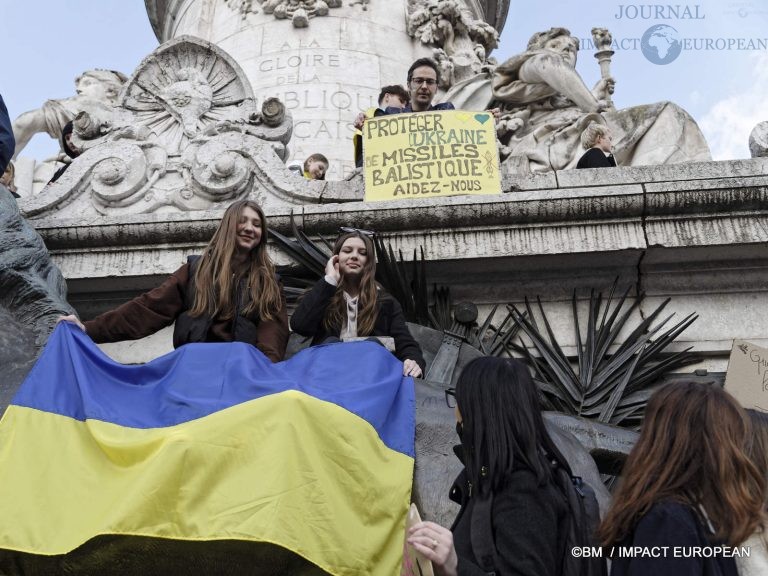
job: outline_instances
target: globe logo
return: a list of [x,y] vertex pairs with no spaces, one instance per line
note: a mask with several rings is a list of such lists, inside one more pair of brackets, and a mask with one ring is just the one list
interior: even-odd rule
[[682,50],[682,44],[679,38],[677,30],[670,26],[663,24],[659,24],[651,27],[643,34],[641,41],[641,49],[644,56],[652,63],[658,65],[665,65],[670,63],[677,59]]

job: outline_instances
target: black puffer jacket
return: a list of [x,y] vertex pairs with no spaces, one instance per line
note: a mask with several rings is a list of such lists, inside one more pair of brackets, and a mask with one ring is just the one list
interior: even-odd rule
[[[196,294],[195,275],[200,260],[200,256],[188,256],[189,279],[184,291],[184,310],[176,319],[173,335],[173,344],[175,348],[188,343],[200,343],[210,341],[209,332],[214,320],[210,316],[204,315],[193,317],[188,312],[193,306]],[[237,313],[232,320],[231,329],[231,341],[249,343],[255,346],[258,341],[258,333],[257,328],[260,320],[258,314],[245,315],[245,308],[250,302],[248,295],[247,279],[242,277],[236,288],[235,298]]]

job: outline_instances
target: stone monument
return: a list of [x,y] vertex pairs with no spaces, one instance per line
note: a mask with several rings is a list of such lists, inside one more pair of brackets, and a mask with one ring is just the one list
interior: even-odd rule
[[184,35],[191,35],[212,42],[230,54],[244,70],[258,100],[277,97],[294,117],[294,133],[289,149],[289,161],[302,163],[311,153],[321,152],[331,161],[327,179],[337,180],[348,176],[355,169],[352,147],[353,121],[358,112],[376,105],[381,86],[405,83],[407,68],[418,57],[436,55],[449,73],[445,78],[457,81],[478,70],[486,61],[486,54],[494,48],[507,14],[509,0],[257,0],[145,0],[149,17],[160,43]]
[[[529,161],[558,141],[568,150],[580,122],[602,112],[629,130],[635,112],[623,116],[590,91],[573,71],[568,31],[551,35],[560,50],[537,46],[505,63],[495,77],[487,53],[494,42],[481,20],[499,29],[506,13],[507,2],[364,1],[345,3],[318,0],[282,1],[147,0],[147,8],[159,38],[169,39],[139,65],[113,106],[77,112],[73,137],[85,151],[57,183],[17,204],[44,240],[69,286],[69,302],[85,320],[156,285],[208,241],[228,201],[248,196],[263,203],[271,230],[291,236],[295,219],[309,236],[333,237],[342,225],[373,229],[396,252],[411,254],[423,247],[430,282],[449,286],[455,299],[477,302],[481,320],[497,304],[516,303],[538,294],[553,311],[553,329],[568,356],[575,358],[577,345],[568,321],[571,308],[588,305],[585,301],[570,302],[573,289],[605,288],[616,276],[631,287],[639,318],[673,295],[671,309],[682,316],[696,310],[702,318],[677,340],[701,358],[699,368],[723,372],[733,337],[743,338],[765,346],[768,304],[768,224],[764,209],[768,202],[768,158],[729,162],[694,162],[601,170],[568,170],[567,155],[542,156],[545,170],[510,170],[502,177],[502,195],[410,199],[374,204],[362,202],[362,180],[311,182],[288,172],[283,161],[319,150],[334,158],[338,176],[351,152],[346,128],[357,110],[372,104],[381,84],[401,81],[414,57],[444,52],[441,63],[455,89],[490,93],[492,77],[512,135],[519,139],[511,155]],[[666,117],[687,120],[660,140],[690,145],[693,152],[664,162],[708,157],[706,145],[680,109],[666,104],[640,108],[636,114],[648,133]],[[170,334],[163,332],[144,340],[103,346],[119,362],[143,362],[170,349]],[[55,290],[45,318],[36,324],[45,328],[51,312],[64,309],[63,294]],[[548,77],[534,65],[540,56],[559,63],[556,76]],[[58,275],[45,267],[31,267],[34,274],[57,283]],[[276,264],[290,264],[291,258],[271,244],[270,251]],[[637,155],[646,139],[638,137],[626,154]],[[429,396],[440,401],[440,389]],[[35,339],[21,334],[20,343]]]
[[127,78],[123,73],[110,70],[95,69],[85,71],[75,79],[76,95],[72,97],[61,99],[54,99],[46,101],[41,108],[23,113],[13,121],[13,129],[16,140],[16,147],[14,158],[22,151],[34,134],[45,131],[51,138],[59,139],[65,124],[73,120],[78,113],[85,110],[101,109],[114,105],[120,91]]
[[[617,276],[631,279],[640,301],[681,293],[676,274],[704,262],[709,269],[757,266],[752,273],[697,276],[699,295],[678,299],[681,313],[695,302],[702,319],[688,335],[709,369],[720,369],[731,337],[750,338],[762,345],[760,315],[736,314],[708,326],[702,309],[715,310],[719,302],[740,310],[762,293],[760,243],[765,241],[760,213],[743,215],[743,192],[755,206],[762,206],[764,162],[688,163],[622,168],[603,172],[567,170],[567,157],[548,153],[543,162],[546,172],[508,170],[502,179],[502,196],[430,198],[374,204],[363,203],[362,179],[310,181],[292,174],[284,164],[301,123],[285,101],[257,96],[240,64],[269,67],[285,56],[261,50],[237,61],[218,45],[186,35],[167,41],[147,57],[125,84],[114,108],[81,111],[76,118],[73,138],[85,151],[59,180],[38,194],[19,199],[19,208],[41,234],[69,285],[71,303],[86,320],[154,286],[206,243],[228,201],[249,196],[263,204],[272,229],[291,236],[293,216],[308,234],[336,235],[340,226],[371,228],[406,255],[423,247],[432,281],[450,286],[455,299],[476,301],[482,318],[496,303],[520,303],[525,296],[541,295],[545,302],[568,300],[574,287],[602,288]],[[548,48],[535,48],[501,65],[495,75],[497,97],[506,105],[506,120],[517,125],[513,132],[528,164],[553,141],[571,147],[580,121],[604,113],[607,121],[637,118],[648,131],[666,126],[662,118],[682,119],[683,132],[668,131],[669,139],[707,157],[706,144],[686,113],[669,104],[615,112],[592,93],[571,66],[576,53],[566,30],[554,29],[535,38]],[[193,26],[189,10],[201,10],[234,33],[246,34],[252,21],[261,23],[261,35],[275,27],[300,36],[350,10],[375,13],[378,1],[307,12],[307,27],[295,27],[294,16],[279,18],[253,3],[189,2],[148,3],[149,15],[162,35],[173,36],[184,21]],[[483,28],[453,2],[447,15],[433,10],[437,4],[403,3],[403,38],[428,52],[439,48],[419,44],[407,31],[437,43],[451,39],[444,29],[454,18],[462,18],[445,52],[453,67],[455,86],[467,90],[478,78],[491,99],[491,70],[487,61],[477,69],[461,47]],[[171,347],[166,333],[143,341],[108,346],[111,355],[128,362],[146,361]],[[533,66],[539,57],[559,62],[557,77],[547,79]],[[318,64],[338,55],[336,49],[304,49],[302,59],[314,53]],[[347,20],[335,20],[335,35],[322,41],[344,45]],[[501,18],[501,8],[478,4],[474,9]],[[278,264],[291,264],[290,256],[274,248],[272,256]],[[306,93],[322,94],[323,83],[308,82]],[[395,65],[382,55],[376,72]],[[638,135],[632,154],[648,148]],[[559,90],[551,85],[571,77]],[[610,87],[608,69],[602,87]]]

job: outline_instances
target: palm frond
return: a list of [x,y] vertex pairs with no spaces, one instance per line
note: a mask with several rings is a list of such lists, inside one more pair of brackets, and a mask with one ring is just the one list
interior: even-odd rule
[[[630,288],[619,292],[616,280],[612,285],[607,298],[592,289],[588,298],[585,323],[579,309],[577,295],[574,290],[571,304],[576,346],[575,358],[568,356],[559,342],[540,298],[535,299],[540,325],[535,320],[529,299],[523,300],[527,317],[514,305],[509,306],[511,316],[531,345],[513,343],[510,347],[523,357],[531,367],[546,404],[557,410],[615,425],[637,426],[652,388],[664,374],[696,361],[689,349],[671,354],[667,349],[698,317],[692,314],[672,325],[673,314],[661,319],[661,314],[671,300],[665,300],[632,327],[632,315],[639,305],[638,301],[627,304]],[[620,334],[627,334],[621,343],[616,344]]]

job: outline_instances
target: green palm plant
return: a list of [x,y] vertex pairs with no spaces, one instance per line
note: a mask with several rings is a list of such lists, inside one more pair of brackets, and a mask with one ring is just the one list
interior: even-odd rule
[[630,316],[639,305],[639,299],[625,307],[630,288],[614,303],[614,298],[617,282],[613,283],[608,299],[604,301],[602,293],[591,292],[586,321],[586,328],[583,337],[575,290],[571,301],[576,340],[577,362],[576,368],[558,342],[540,300],[536,300],[544,331],[537,324],[530,302],[526,298],[524,313],[514,306],[507,307],[512,316],[530,342],[530,347],[523,343],[512,346],[515,351],[522,355],[534,371],[534,378],[540,389],[548,408],[614,425],[636,427],[641,423],[645,406],[656,384],[664,374],[696,361],[689,349],[670,354],[664,350],[699,316],[691,314],[665,330],[674,314],[654,324],[670,300],[666,300],[631,330],[621,344],[616,345],[619,334],[629,329]]
[[515,348],[513,342],[520,332],[521,327],[519,323],[515,321],[512,311],[508,309],[507,313],[498,326],[493,324],[492,322],[498,308],[498,303],[492,309],[481,326],[474,330],[469,341],[470,344],[479,350],[485,355],[494,356],[505,356],[512,357]]
[[377,267],[377,279],[392,296],[396,298],[402,307],[406,320],[426,326],[435,326],[435,320],[429,308],[426,274],[426,263],[423,248],[420,248],[420,260],[415,249],[412,261],[406,261],[401,251],[396,255],[390,244],[385,245],[382,239],[377,236],[374,240],[378,260]]
[[291,230],[294,238],[289,238],[270,228],[269,233],[270,237],[295,261],[298,266],[280,266],[277,270],[283,282],[288,303],[294,303],[324,275],[325,266],[332,252],[332,247],[326,239],[321,236],[319,241],[315,241],[308,237],[295,223],[294,215],[291,213]]

